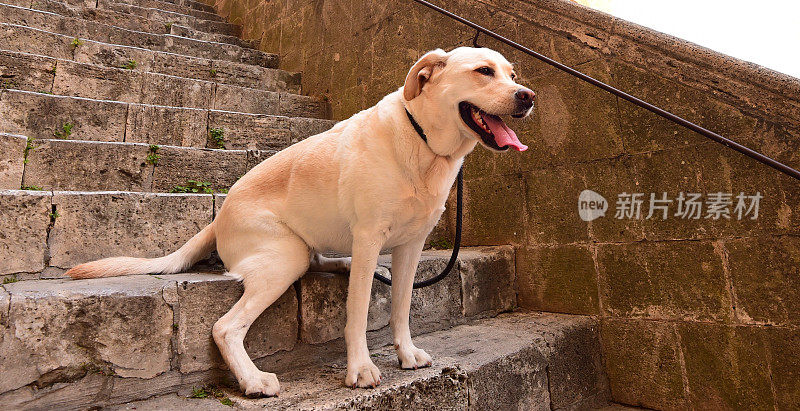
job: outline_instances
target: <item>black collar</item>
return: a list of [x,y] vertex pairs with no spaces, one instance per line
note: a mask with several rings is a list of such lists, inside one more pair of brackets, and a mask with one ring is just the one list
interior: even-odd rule
[[419,124],[416,121],[411,114],[406,108],[405,110],[407,115],[413,127],[418,134],[422,139],[424,141],[427,143],[427,138],[423,130]]

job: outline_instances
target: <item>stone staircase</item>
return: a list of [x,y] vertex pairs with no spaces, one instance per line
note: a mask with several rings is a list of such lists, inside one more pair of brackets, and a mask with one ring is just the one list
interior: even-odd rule
[[[254,323],[245,344],[259,367],[280,373],[284,389],[280,398],[255,400],[238,397],[210,334],[211,326],[241,296],[241,285],[225,276],[214,257],[199,264],[193,273],[71,281],[62,277],[66,269],[83,262],[115,255],[154,257],[173,251],[213,219],[230,186],[253,166],[280,149],[333,126],[327,102],[300,94],[300,75],[280,70],[278,56],[260,51],[257,44],[239,39],[240,28],[224,21],[209,6],[190,0],[0,0],[0,278],[0,409],[83,409],[92,407],[181,408],[226,408],[218,399],[185,399],[195,387],[213,387],[240,407],[297,408],[421,407],[446,403],[455,408],[585,408],[604,403],[607,391],[594,318],[513,312],[516,302],[514,249],[508,246],[465,249],[454,272],[444,282],[414,292],[411,327],[421,346],[436,356],[433,369],[400,372],[389,344],[389,288],[377,283],[373,288],[369,338],[386,383],[377,390],[353,390],[342,387],[344,356],[342,339],[347,278],[343,275],[308,273]],[[420,279],[444,268],[450,251],[428,250],[419,266]],[[388,255],[380,263],[389,267]]]

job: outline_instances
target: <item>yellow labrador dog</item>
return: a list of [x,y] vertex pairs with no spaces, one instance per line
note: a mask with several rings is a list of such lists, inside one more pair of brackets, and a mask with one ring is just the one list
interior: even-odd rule
[[[535,93],[516,83],[513,67],[501,54],[486,48],[461,48],[446,52],[439,49],[426,53],[411,69],[402,88],[388,95],[374,106],[336,124],[333,128],[289,147],[256,166],[233,185],[216,219],[170,256],[151,259],[123,257],[105,259],[76,266],[66,273],[76,279],[151,273],[175,273],[186,269],[216,248],[230,275],[243,280],[245,294],[213,327],[213,338],[246,395],[278,395],[279,383],[275,374],[260,371],[247,355],[242,342],[253,321],[310,268],[314,270],[350,269],[345,332],[348,365],[344,384],[353,387],[373,387],[381,383],[381,373],[370,359],[366,336],[370,289],[380,250],[392,249],[392,293],[391,322],[394,344],[402,369],[430,366],[432,357],[413,344],[408,326],[412,284],[425,239],[443,213],[447,197],[465,156],[479,143],[492,151],[527,149],[499,116],[527,117],[532,110]],[[351,259],[331,259],[317,254],[326,251],[352,254]]]

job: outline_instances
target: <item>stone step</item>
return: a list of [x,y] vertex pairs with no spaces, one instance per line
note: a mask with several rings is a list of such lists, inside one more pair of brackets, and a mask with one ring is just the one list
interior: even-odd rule
[[[278,373],[282,390],[277,398],[247,399],[231,386],[229,373],[217,370],[221,363],[209,335],[212,324],[238,297],[241,288],[229,280],[203,281],[196,275],[141,277],[135,286],[121,286],[109,280],[97,280],[100,284],[83,282],[60,289],[60,280],[46,288],[18,283],[8,285],[6,345],[14,356],[4,363],[6,392],[0,398],[7,407],[24,409],[107,407],[111,409],[226,409],[215,399],[186,399],[193,389],[215,385],[239,409],[518,409],[522,410],[591,409],[604,405],[609,393],[601,364],[597,319],[572,315],[516,312],[478,320],[461,317],[455,327],[419,333],[414,342],[434,356],[433,367],[416,370],[400,370],[388,338],[371,338],[372,359],[382,372],[382,384],[374,389],[350,389],[342,385],[346,364],[341,339],[317,345],[305,343],[301,324],[292,323],[289,315],[316,296],[304,294],[301,278],[299,298],[288,292],[256,322],[246,340],[246,347],[260,368]],[[412,312],[412,325],[424,322],[423,311]],[[377,284],[372,293],[388,296],[388,288]],[[433,296],[417,291],[413,299],[421,302]],[[386,316],[388,308],[372,305],[372,310]],[[158,397],[133,403],[129,402],[154,396]]]
[[[93,20],[102,23],[110,21],[109,25],[121,27],[136,31],[143,31],[158,34],[164,33],[206,41],[232,44],[247,48],[257,48],[258,41],[244,40],[239,37],[240,31],[239,26],[229,25],[216,29],[208,24],[194,24],[186,18],[170,19],[152,19],[126,13],[118,10],[106,8],[92,9],[90,5],[88,9],[76,10],[70,9],[64,12],[58,11],[65,6],[58,6],[64,3],[56,3],[52,8],[35,7],[35,2],[30,8],[43,10],[74,17],[86,15]],[[116,7],[126,7],[128,4],[121,4]],[[98,7],[102,4],[107,3],[98,3]]]
[[118,4],[105,2],[99,3],[92,1],[90,5],[73,6],[69,4],[71,0],[64,2],[56,0],[2,0],[5,3],[35,10],[48,12],[129,30],[157,34],[171,34],[206,41],[231,44],[252,49],[256,43],[243,40],[237,36],[240,30],[237,26],[225,24],[220,27],[213,27],[213,24],[196,24],[190,17],[179,14],[175,18],[167,20],[163,18],[150,18],[142,15],[146,9],[136,8],[137,14],[130,14],[120,8],[133,7],[128,4]]
[[130,4],[142,7],[155,8],[169,11],[173,11],[191,15],[193,11],[199,11],[209,13],[216,14],[214,7],[201,2],[189,0],[175,0],[171,1],[167,0],[114,0],[120,3]]
[[[199,109],[143,104],[60,96],[8,89],[0,91],[0,133],[17,134],[36,139],[65,139],[91,141],[124,142],[206,148],[271,150],[284,148],[292,143],[330,128],[335,122],[328,120],[265,114],[252,114],[206,109]],[[287,114],[307,111],[278,102],[280,111]]]
[[135,30],[156,33],[165,33],[167,23],[177,23],[203,31],[213,33],[221,33],[231,35],[236,35],[240,33],[240,27],[226,22],[221,17],[213,13],[195,12],[203,15],[202,19],[192,15],[152,8],[146,8],[110,0],[100,0],[89,2],[70,0],[3,0],[4,3],[37,10],[55,13],[65,16],[87,19],[100,23]]
[[[382,384],[374,389],[351,389],[343,386],[341,378],[346,368],[346,360],[343,351],[308,350],[312,360],[265,368],[278,371],[281,393],[275,398],[252,399],[243,396],[233,386],[210,389],[232,401],[232,406],[239,409],[300,410],[361,409],[400,410],[578,410],[634,410],[626,407],[609,407],[607,381],[601,362],[598,321],[584,316],[519,311],[474,321],[448,329],[422,334],[414,341],[434,357],[433,367],[411,371],[398,369],[393,347],[389,346],[374,349],[371,357],[382,373]],[[222,405],[219,398],[188,398],[193,390],[185,389],[177,393],[106,408],[112,410],[189,410],[222,410],[231,408]]]
[[[66,279],[6,281],[0,289],[0,340],[4,349],[0,353],[0,401],[8,408],[69,408],[120,403],[172,392],[191,385],[220,384],[230,380],[211,337],[211,325],[234,304],[243,291],[241,283],[220,273],[191,273],[187,274],[118,277],[75,281]],[[294,285],[254,323],[244,343],[249,353],[263,368],[278,370],[282,364],[315,360],[307,353],[328,343],[328,350],[340,348],[345,318],[346,274],[308,273]],[[413,293],[411,316],[412,334],[417,335],[445,329],[513,309],[515,302],[513,250],[510,246],[462,250],[456,269],[444,281]],[[82,243],[91,230],[97,244],[114,242],[114,233],[105,231],[110,226],[85,219],[81,234],[64,232],[82,210],[62,206],[49,231],[55,254],[63,241]],[[374,348],[389,342],[390,287],[374,284],[369,319],[369,339]],[[450,250],[424,252],[417,274],[421,279],[434,275],[446,265]],[[169,224],[145,235],[171,237],[176,224]],[[437,366],[447,364],[447,355],[460,355],[455,350],[438,358]],[[65,199],[56,192],[51,200],[60,206]],[[187,203],[179,212],[194,212],[195,204]],[[390,265],[390,257],[382,256],[380,265]],[[193,230],[184,218],[182,231]],[[330,366],[340,359],[328,355]],[[432,350],[445,349],[447,345],[431,346]],[[537,341],[535,336],[527,335],[529,342]],[[390,376],[393,369],[382,364]],[[295,384],[285,381],[286,388]]]
[[0,50],[0,64],[1,88],[114,101],[194,108],[203,108],[257,114],[267,114],[321,118],[329,117],[328,105],[323,101],[311,97],[277,91],[286,88],[285,83],[263,84],[264,88],[273,90],[256,89],[143,71],[137,67],[123,68],[114,68],[16,52]]
[[[188,15],[209,20],[217,20],[222,21],[213,7],[202,3],[190,1],[183,2],[179,1],[174,2],[158,0],[111,0],[120,4],[137,6],[143,8],[151,8]],[[98,7],[98,0],[57,0],[67,5],[90,8]],[[35,0],[4,0],[5,3],[18,5],[24,7],[28,7],[35,6]]]
[[[278,59],[277,55],[231,44],[210,42],[167,34],[158,34],[132,30],[53,13],[0,4],[0,40],[3,48],[63,58],[72,58],[84,53],[98,53],[96,43],[108,44],[112,51],[118,51],[122,46],[137,47],[144,49],[207,59],[235,62],[274,68],[278,66]],[[25,49],[13,48],[5,44],[12,43],[20,47],[27,39]],[[70,41],[55,38],[51,34],[59,34],[67,37]],[[29,29],[35,29],[51,35],[37,34]],[[51,54],[43,50],[55,52],[60,54]]]
[[[214,12],[205,11],[184,7],[178,6],[174,4],[158,1],[138,2],[111,0],[96,0],[96,7],[144,17],[151,19],[185,24],[193,27],[212,22],[225,23],[223,31],[237,26],[226,22],[224,18]],[[232,33],[238,33],[240,29],[233,29]],[[204,31],[222,31],[214,29]],[[75,0],[66,0],[68,2]]]
[[168,34],[200,40],[212,42],[233,44],[245,48],[253,48],[257,49],[259,46],[259,40],[245,40],[239,37],[235,36],[217,33],[210,33],[193,29],[193,28],[178,24],[169,24],[164,26],[168,29]]
[[296,92],[300,91],[300,75],[273,68],[269,68],[224,60],[213,60],[157,51],[136,47],[115,45],[82,39],[79,48],[72,47],[73,38],[67,36],[27,27],[0,23],[0,40],[3,40],[0,49],[50,57],[113,68],[128,67],[134,64],[136,70],[164,74],[191,79],[203,80],[218,83],[263,90]]
[[[272,155],[276,151],[264,150],[223,150],[151,145],[139,143],[118,143],[65,140],[35,140],[28,146],[25,137],[0,133],[0,147],[10,147],[14,150],[0,156],[5,157],[17,156],[8,160],[9,167],[5,170],[0,167],[0,189],[18,189],[23,186],[28,189],[72,191],[100,191],[119,190],[139,192],[184,192],[194,187],[201,192],[214,190],[224,192],[240,177],[260,162]],[[197,183],[208,184],[207,191]]]

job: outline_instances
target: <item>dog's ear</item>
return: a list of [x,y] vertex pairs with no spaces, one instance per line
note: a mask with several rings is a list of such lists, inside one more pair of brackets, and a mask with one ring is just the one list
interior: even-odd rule
[[423,86],[430,78],[434,70],[438,66],[444,66],[448,54],[441,49],[436,49],[425,54],[416,62],[407,75],[403,89],[403,95],[406,101],[410,101],[420,94]]

